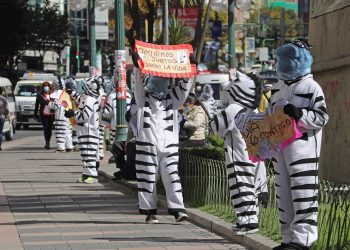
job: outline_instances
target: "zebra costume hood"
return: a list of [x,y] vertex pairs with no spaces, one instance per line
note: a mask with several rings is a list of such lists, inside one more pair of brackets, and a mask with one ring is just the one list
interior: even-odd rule
[[309,49],[309,46],[305,43],[296,39],[295,41],[289,42],[279,47],[276,51],[276,59],[277,57],[276,70],[277,76],[282,80],[289,81],[293,81],[299,79],[304,76],[311,73],[311,68],[313,61],[313,59]]
[[144,79],[143,80],[145,90],[155,97],[162,98],[167,94],[169,83],[169,78],[154,76],[150,75],[146,75]]
[[248,76],[238,71],[237,70],[236,79],[232,80],[229,88],[227,91],[229,95],[229,104],[235,103],[245,108],[248,108],[254,110],[257,108],[260,100],[261,92],[261,84],[258,78],[254,75]]
[[90,96],[96,99],[98,99],[100,95],[99,91],[100,87],[100,81],[95,77],[90,77],[92,78],[85,79],[83,87],[83,89],[86,95]]
[[53,83],[52,85],[54,90],[60,90],[64,89],[64,85],[60,77],[58,76],[53,79]]

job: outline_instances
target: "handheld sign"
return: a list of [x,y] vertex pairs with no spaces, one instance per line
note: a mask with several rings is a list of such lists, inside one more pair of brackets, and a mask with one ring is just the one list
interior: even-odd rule
[[[73,103],[70,96],[67,92],[63,91],[62,90],[60,97],[59,96],[59,101],[61,104],[65,109],[66,110],[73,109]],[[75,127],[77,123],[76,122],[73,116],[69,120],[71,124],[72,127]]]
[[275,113],[271,116],[266,117],[261,121],[255,121],[249,122],[242,133],[244,139],[246,143],[249,157],[252,162],[255,162],[273,158],[279,152],[289,144],[298,138],[300,138],[302,135],[298,129],[296,128],[296,124],[294,119],[285,114],[281,108],[278,108]]
[[191,45],[187,44],[173,45],[158,45],[144,42],[136,40],[136,50],[140,57],[139,63],[142,73],[150,74],[156,76],[176,78],[187,77],[192,77],[196,75],[196,65],[190,63],[189,55],[193,53],[193,49]]

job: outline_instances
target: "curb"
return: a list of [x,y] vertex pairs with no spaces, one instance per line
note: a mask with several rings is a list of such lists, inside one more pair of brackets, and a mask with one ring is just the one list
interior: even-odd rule
[[[233,243],[240,244],[252,250],[271,250],[279,244],[266,237],[259,234],[251,234],[240,236],[235,235],[231,228],[232,224],[225,221],[213,215],[208,214],[198,209],[192,208],[186,205],[186,210],[189,217],[189,221],[202,227],[233,242]],[[137,186],[136,181],[132,182],[124,180],[112,181],[113,176],[112,176],[102,170],[99,170],[99,178],[112,184],[117,185],[123,188],[126,192],[130,194],[137,195]],[[158,204],[163,207],[167,207],[166,197],[158,194]]]

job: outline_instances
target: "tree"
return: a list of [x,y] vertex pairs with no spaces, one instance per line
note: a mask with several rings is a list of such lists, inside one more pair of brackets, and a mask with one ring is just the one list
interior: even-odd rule
[[27,32],[25,38],[26,43],[23,49],[37,51],[40,55],[41,59],[43,59],[45,53],[50,50],[60,53],[64,47],[68,38],[68,20],[66,15],[61,15],[57,4],[52,5],[49,0],[44,0],[42,8],[36,9],[28,8],[25,14],[25,20]]
[[25,32],[25,22],[23,21],[24,13],[26,10],[26,5],[24,0],[14,0],[10,1],[6,0],[0,0],[0,58],[0,69],[9,68],[10,72],[13,67],[14,63],[13,59],[17,55],[19,50],[23,47],[25,39],[24,40]]

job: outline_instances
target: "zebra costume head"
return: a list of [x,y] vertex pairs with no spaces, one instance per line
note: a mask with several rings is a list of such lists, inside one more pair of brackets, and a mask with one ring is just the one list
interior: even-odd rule
[[231,104],[233,103],[241,105],[243,107],[248,108],[253,110],[257,108],[260,100],[261,94],[262,85],[260,80],[256,76],[252,74],[248,76],[238,71],[237,71],[235,80],[233,79],[228,90],[229,96],[229,103]]
[[71,90],[76,90],[77,86],[77,85],[76,81],[72,78],[69,78],[65,80],[64,85],[68,88],[73,89]]
[[305,43],[296,39],[295,41],[288,42],[277,48],[276,53],[276,57],[277,61],[276,66],[276,72],[278,77],[282,80],[289,81],[293,81],[298,79],[306,75],[311,73],[311,67],[313,60],[310,50],[309,46]]
[[199,98],[200,101],[208,101],[208,100],[213,98],[214,91],[213,90],[212,86],[208,84],[205,84],[203,87],[202,92]]
[[57,76],[53,79],[53,83],[52,86],[54,90],[60,90],[64,89],[64,86],[60,77],[61,76]]
[[99,96],[100,83],[99,80],[94,77],[92,77],[84,80],[83,91],[84,89],[85,94],[93,97],[97,99]]
[[155,96],[159,98],[160,98],[164,97],[167,93],[169,84],[169,80],[170,78],[154,76],[150,75],[145,75],[143,79],[143,85],[146,91]]

